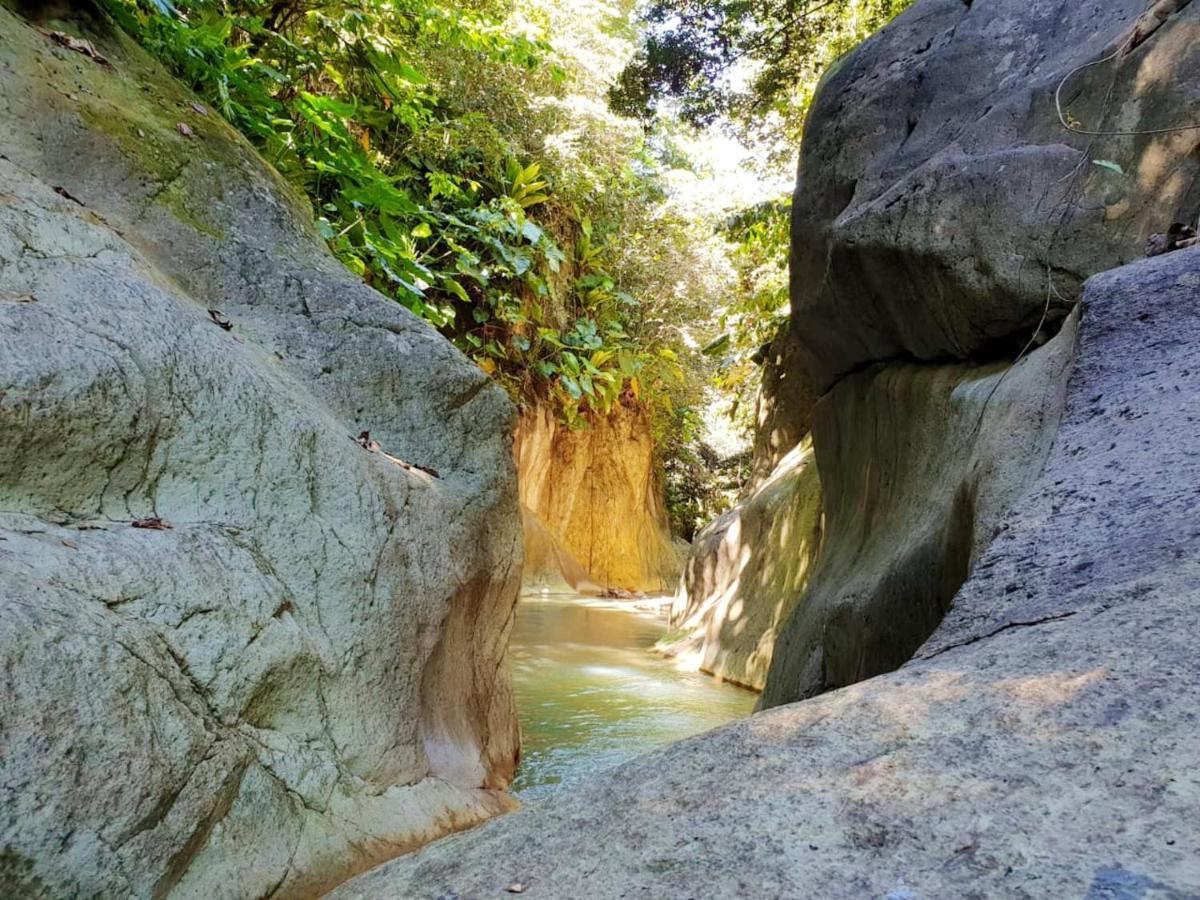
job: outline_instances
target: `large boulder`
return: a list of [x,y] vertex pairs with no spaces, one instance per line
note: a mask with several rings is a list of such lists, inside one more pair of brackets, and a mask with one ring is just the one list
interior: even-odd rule
[[[898,357],[927,360],[1016,355],[1045,318],[1051,324],[1065,317],[1086,277],[1142,257],[1147,238],[1177,222],[1195,226],[1200,215],[1200,154],[1200,5],[1187,0],[988,0],[921,0],[833,69],[820,88],[807,123],[793,211],[792,328],[802,341],[802,365],[818,393],[861,365]],[[1122,132],[1109,136],[1071,133],[1059,119],[1059,105],[1065,122],[1081,132]]]
[[[788,445],[810,431],[824,496],[821,546],[801,585],[772,581],[749,593],[719,634],[694,616],[685,646],[702,643],[704,659],[721,659],[760,634],[769,613],[789,611],[772,625],[773,653],[763,704],[788,702],[889,670],[904,661],[932,632],[994,533],[994,523],[1037,474],[1054,432],[1072,329],[1063,327],[1087,276],[1145,255],[1148,238],[1200,218],[1200,75],[1200,5],[1174,0],[1071,4],[1009,0],[974,5],[956,0],[923,0],[835,67],[821,86],[808,121],[793,209],[792,322],[769,355],[755,472],[770,471]],[[803,535],[790,542],[720,549],[712,539],[696,541],[687,572],[720,571],[722,554],[750,559],[754,570],[779,571],[813,552]],[[732,580],[686,582],[686,609],[719,608]],[[768,501],[757,483],[735,516],[754,518]]]
[[[348,274],[327,252],[302,201],[230,128],[101,19],[74,12],[70,21],[31,21],[0,5],[0,604],[0,894],[7,896],[265,897],[314,895],[363,868],[512,806],[503,791],[517,760],[516,723],[502,661],[519,582],[521,535],[511,449],[512,409],[503,394],[431,329]],[[65,30],[91,41],[107,63],[53,38]]]
[[626,764],[555,800],[505,817],[374,870],[333,892],[337,898],[495,898],[519,883],[524,898],[657,898],[860,897],[921,898],[1200,897],[1200,784],[1194,775],[1200,755],[1200,657],[1193,646],[1200,623],[1200,464],[1196,428],[1200,412],[1200,249],[1124,267],[1090,281],[1060,430],[1042,471],[1018,505],[998,521],[999,537],[984,551],[943,624],[915,658],[895,672],[749,718]]

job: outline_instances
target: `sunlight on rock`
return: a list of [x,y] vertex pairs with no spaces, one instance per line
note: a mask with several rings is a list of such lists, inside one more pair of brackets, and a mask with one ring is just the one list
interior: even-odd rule
[[659,645],[664,652],[681,657],[700,670],[729,681],[760,690],[764,684],[778,628],[800,597],[819,543],[820,487],[810,444],[806,443],[788,454],[772,474],[750,498],[718,520],[698,537],[672,608],[671,625],[680,633]]

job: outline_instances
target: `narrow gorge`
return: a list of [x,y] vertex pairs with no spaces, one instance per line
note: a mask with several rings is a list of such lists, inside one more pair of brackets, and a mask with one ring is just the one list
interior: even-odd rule
[[[18,898],[755,898],[1194,898],[1200,889],[1200,340],[1200,5],[1186,0],[838,0],[837,4],[631,3],[58,2],[0,2],[0,896]],[[783,147],[799,165],[790,202],[763,186]],[[728,166],[736,136],[762,145]]]

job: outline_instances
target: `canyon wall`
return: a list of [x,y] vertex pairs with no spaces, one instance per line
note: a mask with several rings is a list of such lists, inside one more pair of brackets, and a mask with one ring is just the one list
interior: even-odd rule
[[653,897],[734,900],[750,897],[895,898],[1192,897],[1200,895],[1200,785],[1196,780],[1200,659],[1193,644],[1200,625],[1200,456],[1195,426],[1200,414],[1200,248],[1116,269],[1089,282],[1058,435],[1041,473],[1009,513],[933,637],[900,669],[691,738],[596,776],[570,793],[485,824],[367,873],[333,893],[335,900],[388,896],[477,899],[500,896],[515,882],[533,899]]
[[[767,707],[812,695],[894,669],[906,662],[937,626],[995,534],[1004,513],[1016,503],[1041,470],[1060,420],[1066,376],[1074,350],[1075,323],[1072,318],[1054,339],[1016,365],[889,363],[844,378],[813,409],[813,439],[822,488],[823,541],[808,580],[779,629],[762,700]],[[769,561],[804,548],[786,545],[755,549]]]
[[526,514],[526,587],[531,589],[572,587],[593,590],[609,588],[658,594],[673,589],[681,567],[681,551],[671,537],[648,414],[642,409],[619,406],[608,416],[596,416],[585,429],[568,430],[549,408],[533,405],[519,415],[514,446],[521,500]]
[[[792,268],[792,322],[769,355],[755,461],[756,479],[771,471],[789,444],[810,433],[825,494],[823,543],[800,588],[769,586],[734,606],[790,610],[786,622],[773,626],[775,659],[764,703],[788,702],[895,667],[928,637],[994,531],[993,521],[1036,474],[1054,431],[1069,341],[1057,336],[1087,276],[1138,258],[1175,223],[1195,223],[1200,216],[1195,129],[1167,130],[1184,120],[1195,91],[1196,9],[1157,2],[1145,17],[1142,0],[1106,5],[1103,18],[1053,2],[993,5],[979,11],[948,1],[920,3],[828,74],[810,115],[794,201]],[[686,645],[703,643],[702,659],[720,659],[761,635],[758,615],[735,617],[719,636],[692,626]],[[722,552],[750,557],[758,569],[811,552],[808,541],[778,551],[748,541]],[[682,608],[717,610],[734,583],[686,582]],[[719,569],[710,539],[698,539],[687,572]],[[1058,118],[1085,130],[1123,133],[1072,136]],[[1074,68],[1099,59],[1105,67]],[[761,504],[752,493],[743,509]]]
[[1016,365],[889,363],[846,377],[809,410],[812,432],[749,496],[701,533],[693,547],[670,620],[683,635],[662,648],[706,672],[762,691],[765,706],[812,695],[893,669],[904,663],[937,627],[955,594],[994,535],[999,519],[1039,473],[1058,425],[1076,330],[1072,319],[1057,337]]
[[[1070,7],[1052,1],[996,3],[979,9],[948,1],[920,3],[829,73],[810,114],[793,207],[791,330],[798,336],[791,375],[805,380],[821,398],[810,418],[826,498],[827,534],[811,585],[782,629],[763,702],[773,706],[899,666],[932,632],[994,533],[996,520],[1038,473],[1055,430],[1073,328],[1062,326],[1089,275],[1141,258],[1152,235],[1200,219],[1200,165],[1194,129],[1169,130],[1195,120],[1200,10],[1187,4],[1130,1]],[[1012,372],[988,387],[988,360],[1013,365]],[[1071,135],[1063,121],[1082,131],[1115,133]]]
[[349,274],[327,251],[304,204],[237,134],[100,17],[76,6],[60,20],[43,4],[35,23],[5,4],[0,7],[0,685],[0,894],[28,897],[310,897],[363,868],[513,806],[504,789],[516,765],[519,737],[503,659],[520,577],[520,528],[511,444],[514,412],[500,390],[429,327]]
[[810,440],[805,440],[782,459],[769,476],[743,501],[706,527],[694,541],[669,616],[670,631],[657,650],[677,659],[685,668],[701,671],[755,690],[763,690],[780,628],[802,595],[820,547],[823,527],[820,479]]
[[[604,772],[570,795],[489,823],[359,877],[333,896],[494,897],[516,881],[525,897],[1074,897],[1200,897],[1199,741],[1200,667],[1193,636],[1200,625],[1200,247],[1140,258],[1169,246],[1170,226],[1200,219],[1200,4],[1182,1],[920,0],[826,77],[808,122],[796,197],[793,255],[793,367],[817,400],[790,420],[810,422],[825,521],[815,562],[759,602],[792,605],[776,636],[762,713]],[[697,546],[720,565],[744,551],[716,537]],[[807,554],[812,531],[800,527],[773,558]],[[780,503],[775,517],[804,521],[796,508]]]

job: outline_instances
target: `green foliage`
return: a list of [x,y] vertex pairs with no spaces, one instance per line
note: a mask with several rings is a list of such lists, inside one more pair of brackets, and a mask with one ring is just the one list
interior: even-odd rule
[[729,256],[738,277],[738,287],[720,319],[721,334],[703,349],[720,359],[713,377],[716,387],[732,400],[731,411],[747,431],[752,427],[753,401],[758,388],[762,349],[771,342],[788,319],[789,311],[788,259],[790,242],[790,196],[754,205],[728,218],[721,226],[721,234],[729,244]]
[[787,202],[765,202],[725,221],[730,197],[749,196],[737,179],[713,192],[719,204],[681,199],[678,185],[714,179],[695,123],[735,124],[765,169],[792,158],[803,114],[825,66],[909,0],[835,0],[808,8],[783,0],[647,0],[637,19],[629,0],[100,0],[127,30],[255,144],[267,159],[311,200],[317,230],[342,262],[374,287],[431,323],[519,399],[554,403],[573,429],[620,405],[649,407],[663,459],[673,519],[685,535],[727,504],[742,477],[706,447],[707,408],[724,403],[745,427],[757,378],[756,354],[786,316]]
[[702,528],[733,505],[749,477],[751,461],[750,450],[724,456],[716,451],[705,439],[705,429],[697,410],[689,408],[681,412],[680,426],[667,435],[662,449],[665,498],[673,533],[691,542]]
[[[517,396],[554,396],[571,426],[583,426],[588,415],[641,397],[645,383],[660,389],[679,375],[652,336],[630,334],[640,308],[603,233],[619,231],[623,209],[605,210],[590,193],[569,190],[575,173],[563,165],[550,175],[529,137],[556,124],[536,111],[545,94],[561,93],[566,76],[549,44],[513,28],[508,5],[497,2],[436,3],[431,0],[192,0],[172,6],[128,0],[105,0],[120,23],[243,132],[284,175],[306,192],[316,211],[316,228],[342,262],[369,283],[437,327]],[[608,196],[645,192],[654,176],[634,171],[629,149],[606,185]],[[595,232],[580,207],[607,217]],[[486,82],[492,87],[486,97],[472,94],[473,85]]]

